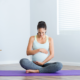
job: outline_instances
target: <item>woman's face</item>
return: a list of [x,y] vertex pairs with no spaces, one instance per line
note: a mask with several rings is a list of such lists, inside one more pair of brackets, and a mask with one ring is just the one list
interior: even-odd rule
[[44,36],[46,31],[45,28],[42,28],[38,29],[38,34],[41,38],[42,37]]

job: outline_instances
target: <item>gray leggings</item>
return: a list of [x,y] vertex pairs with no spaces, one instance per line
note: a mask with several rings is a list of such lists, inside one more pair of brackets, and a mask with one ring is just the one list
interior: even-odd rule
[[62,69],[63,66],[61,62],[59,62],[47,63],[43,65],[38,65],[26,58],[22,58],[19,63],[20,63],[21,67],[22,67],[27,70],[29,69],[38,70],[39,70],[39,73],[53,73]]

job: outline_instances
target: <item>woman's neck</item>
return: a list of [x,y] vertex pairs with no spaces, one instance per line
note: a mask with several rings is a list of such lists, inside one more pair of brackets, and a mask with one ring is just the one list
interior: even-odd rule
[[46,35],[45,35],[41,37],[37,34],[37,37],[41,39],[45,39],[46,37]]

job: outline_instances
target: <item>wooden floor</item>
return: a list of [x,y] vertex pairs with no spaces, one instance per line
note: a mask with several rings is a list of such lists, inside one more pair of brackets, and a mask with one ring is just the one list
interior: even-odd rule
[[[80,76],[13,76],[9,77],[8,75],[8,77],[4,76],[0,76],[0,80],[80,80]],[[0,70],[25,70],[18,64],[8,64],[6,65],[0,65]],[[71,66],[63,65],[62,71],[63,70],[80,70],[80,66]]]

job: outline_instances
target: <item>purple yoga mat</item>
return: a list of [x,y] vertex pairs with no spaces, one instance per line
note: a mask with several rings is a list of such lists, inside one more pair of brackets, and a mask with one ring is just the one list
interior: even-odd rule
[[26,70],[0,70],[0,76],[80,76],[80,70],[60,70],[54,73],[26,73]]

